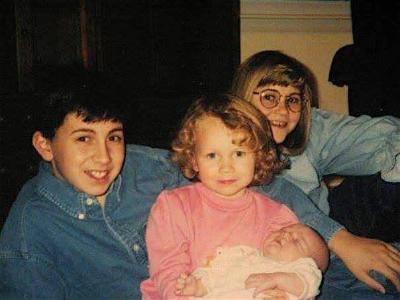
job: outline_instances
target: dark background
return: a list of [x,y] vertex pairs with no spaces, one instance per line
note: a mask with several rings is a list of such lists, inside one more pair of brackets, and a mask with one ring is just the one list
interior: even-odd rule
[[157,147],[168,148],[173,133],[188,105],[201,94],[225,90],[229,87],[233,73],[240,61],[239,18],[239,0],[196,0],[192,1],[140,0],[2,0],[0,12],[0,123],[1,142],[0,165],[0,228],[17,193],[23,183],[35,174],[38,158],[31,145],[33,122],[37,108],[36,97],[52,78],[52,72],[56,66],[78,65],[90,70],[97,70],[109,73],[121,84],[128,95],[131,119],[126,130],[127,143],[137,143]]

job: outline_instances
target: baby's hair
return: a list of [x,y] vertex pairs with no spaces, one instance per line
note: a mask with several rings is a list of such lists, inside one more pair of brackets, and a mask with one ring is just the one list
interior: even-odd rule
[[289,134],[285,140],[279,147],[282,152],[288,155],[297,155],[302,153],[308,142],[310,127],[311,104],[317,101],[317,96],[315,80],[311,72],[307,67],[297,60],[279,51],[262,51],[249,57],[241,64],[237,70],[232,83],[231,93],[248,101],[251,101],[254,92],[257,88],[268,85],[292,86],[300,90],[304,104],[299,123],[294,131]]
[[196,177],[196,172],[194,168],[193,161],[196,141],[195,130],[197,121],[205,117],[214,117],[222,121],[225,126],[231,130],[245,133],[245,137],[239,140],[233,140],[234,144],[247,146],[256,153],[255,172],[252,184],[268,183],[271,181],[274,174],[279,172],[285,167],[286,162],[280,160],[277,153],[268,121],[253,105],[237,97],[229,95],[213,95],[215,96],[202,97],[193,102],[182,121],[180,129],[172,143],[172,159],[181,169],[186,178],[192,179]]

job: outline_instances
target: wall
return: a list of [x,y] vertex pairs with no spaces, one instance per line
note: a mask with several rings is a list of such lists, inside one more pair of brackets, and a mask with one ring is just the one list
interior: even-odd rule
[[261,50],[281,50],[287,54],[295,57],[307,65],[317,78],[319,93],[319,106],[327,110],[348,114],[347,93],[347,87],[337,87],[328,81],[329,69],[335,52],[341,47],[352,42],[350,3],[346,1],[287,1],[283,2],[271,1],[241,0],[241,11],[240,15],[241,29],[241,60]]

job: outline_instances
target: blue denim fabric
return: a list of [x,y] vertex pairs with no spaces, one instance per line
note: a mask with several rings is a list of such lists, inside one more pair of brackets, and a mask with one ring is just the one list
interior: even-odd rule
[[290,158],[291,166],[290,170],[286,170],[283,175],[286,179],[301,188],[325,214],[329,214],[328,191],[322,180],[323,176],[332,174],[349,175],[366,175],[381,172],[384,180],[392,182],[400,182],[400,119],[391,116],[375,118],[363,116],[357,118],[328,112],[318,109],[312,109],[311,131],[308,145],[303,154]]
[[145,225],[149,211],[158,193],[164,188],[173,187],[186,182],[177,170],[171,166],[167,152],[140,146],[128,146],[124,169],[110,189],[104,209],[86,194],[78,192],[52,175],[48,164],[42,162],[38,175],[25,184],[11,210],[0,237],[0,299],[140,299],[139,283],[148,277],[146,249],[144,239]]
[[272,198],[284,204],[294,211],[296,215],[302,223],[304,223],[308,225],[318,232],[325,240],[328,243],[333,235],[339,230],[344,227],[320,211],[306,195],[297,187],[281,177],[276,177],[271,184],[256,187],[255,189],[260,192],[268,195]]
[[[365,175],[380,172],[384,180],[392,182],[400,182],[400,119],[391,116],[372,118],[368,116],[354,117],[327,112],[319,109],[312,109],[311,131],[308,145],[303,153],[290,159],[290,169],[285,171],[282,176],[305,192],[325,215],[329,215],[328,190],[322,181],[323,176],[332,174],[349,175]],[[322,289],[324,297],[320,299],[385,299],[383,296],[370,290],[367,286],[356,280],[343,264],[339,258],[333,255],[331,264],[325,277]],[[322,230],[329,228],[329,221],[325,220]],[[306,221],[310,225],[326,237],[319,227],[314,226]],[[394,299],[400,299],[398,293]],[[294,209],[296,213],[300,210]]]
[[[331,258],[330,265],[327,271],[324,275],[323,282],[321,289],[321,294],[316,298],[319,300],[339,300],[337,299],[344,300],[380,300],[378,299],[387,300],[396,300],[400,299],[400,294],[392,283],[380,274],[374,271],[370,271],[370,276],[382,284],[385,289],[385,295],[371,289],[363,283],[357,280],[338,257],[334,256]],[[400,250],[400,243],[392,244]]]

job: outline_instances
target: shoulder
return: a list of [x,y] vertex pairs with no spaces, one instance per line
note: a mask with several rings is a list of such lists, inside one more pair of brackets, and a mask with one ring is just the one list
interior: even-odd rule
[[170,151],[165,149],[153,148],[146,146],[130,144],[126,146],[126,161],[130,162],[134,162],[138,164],[146,164],[150,163],[151,164],[164,165],[170,167],[173,165],[170,159]]
[[276,219],[284,223],[286,222],[295,223],[297,222],[297,218],[293,211],[284,204],[274,200],[270,198],[266,195],[250,190],[257,202],[257,204],[261,210],[267,213],[272,221]]
[[272,199],[272,198],[265,194],[263,194],[257,191],[249,189],[249,193],[251,193],[252,197],[261,205],[264,207],[268,207],[270,209],[279,210],[284,205]]
[[198,203],[197,198],[198,194],[196,190],[196,184],[190,184],[185,186],[172,189],[167,189],[162,191],[157,198],[153,210],[158,209],[167,209],[171,210],[178,209],[184,209],[189,206],[193,203]]
[[169,190],[165,190],[160,193],[151,209],[148,228],[152,228],[156,223],[156,227],[165,228],[173,224],[186,228],[191,224],[193,220],[197,218],[196,213],[198,211],[197,207],[200,205],[201,201],[197,201],[193,185],[189,185],[184,187]]
[[187,180],[184,178],[179,169],[170,159],[170,151],[163,149],[154,148],[138,145],[127,145],[126,150],[126,156],[122,172],[122,176],[126,178],[130,183],[128,184],[141,184],[146,183],[160,186],[160,191],[164,188],[172,188],[180,185],[187,184]]
[[162,191],[157,198],[162,199],[178,199],[185,200],[197,193],[196,188],[196,184],[190,184],[188,185],[171,189],[167,189]]
[[295,201],[298,199],[305,200],[309,200],[306,194],[298,187],[282,176],[275,176],[273,181],[268,184],[264,184],[260,186],[257,186],[254,190],[282,203],[286,204]]

